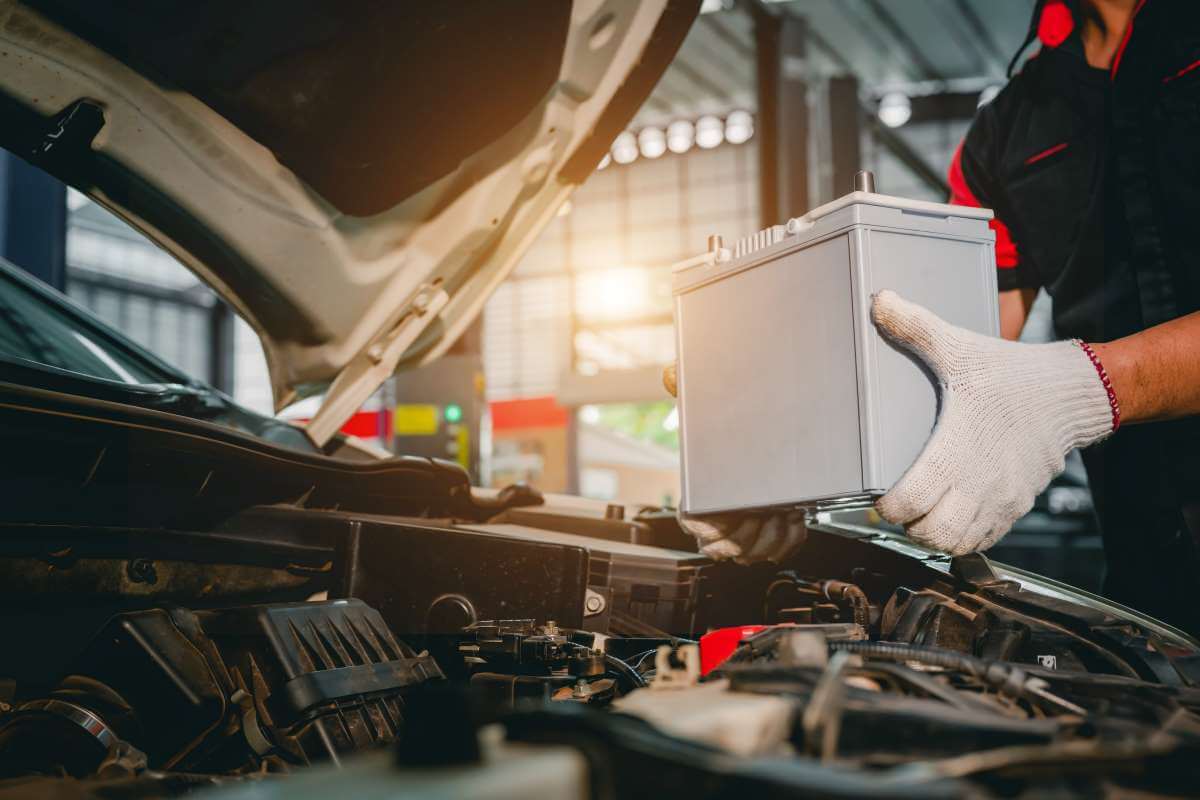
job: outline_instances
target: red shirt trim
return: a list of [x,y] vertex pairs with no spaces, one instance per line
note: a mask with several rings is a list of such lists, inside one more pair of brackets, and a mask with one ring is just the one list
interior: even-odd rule
[[[962,144],[960,143],[954,154],[948,175],[948,180],[951,191],[950,204],[982,208],[982,204],[976,197],[967,184],[961,165]],[[1000,219],[993,218],[989,223],[996,236],[995,250],[997,267],[1004,269],[1016,268],[1019,261],[1018,251],[1007,226]]]
[[1116,52],[1111,69],[1111,78],[1115,78],[1117,74],[1121,60],[1132,34],[1137,14],[1141,11],[1147,0],[1139,0],[1138,4],[1135,8],[1127,28],[1125,31],[1120,44]]

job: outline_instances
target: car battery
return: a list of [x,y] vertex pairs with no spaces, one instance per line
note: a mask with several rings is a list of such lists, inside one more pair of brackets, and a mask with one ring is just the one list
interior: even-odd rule
[[919,359],[878,334],[869,314],[874,293],[888,288],[959,326],[993,336],[999,332],[993,232],[989,229],[990,210],[890,197],[869,190],[854,192],[792,220],[743,239],[727,250],[715,236],[707,253],[673,267],[682,471],[682,510],[692,514],[789,507],[814,508],[865,505],[888,490],[918,456],[934,426],[938,405],[936,382]]

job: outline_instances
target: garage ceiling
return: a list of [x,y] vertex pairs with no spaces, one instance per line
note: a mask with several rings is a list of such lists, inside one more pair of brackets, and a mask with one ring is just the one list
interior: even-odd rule
[[[805,18],[810,26],[809,68],[821,76],[851,71],[859,78],[865,93],[874,94],[886,89],[910,89],[919,93],[934,91],[941,82],[952,86],[1003,82],[1006,64],[1026,33],[1034,0],[789,0],[757,4],[765,11]],[[679,118],[692,118],[709,113],[720,115],[737,108],[755,109],[755,51],[753,15],[754,2],[724,0],[728,8],[700,15],[675,61],[635,121],[633,128]]]

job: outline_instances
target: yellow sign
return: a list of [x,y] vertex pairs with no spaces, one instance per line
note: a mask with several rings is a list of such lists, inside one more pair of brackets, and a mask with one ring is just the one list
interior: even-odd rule
[[471,466],[470,459],[471,454],[470,449],[470,439],[469,428],[465,425],[460,425],[456,434],[456,440],[457,446],[456,459],[463,468],[469,470]]
[[434,435],[438,433],[440,419],[439,406],[431,404],[399,404],[395,408],[393,429],[395,435],[424,436]]

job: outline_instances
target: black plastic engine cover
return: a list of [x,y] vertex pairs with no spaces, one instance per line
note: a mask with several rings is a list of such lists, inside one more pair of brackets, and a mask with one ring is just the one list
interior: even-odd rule
[[[355,599],[320,602],[262,605],[194,612],[186,609],[153,609],[114,616],[74,665],[71,673],[101,682],[122,698],[131,711],[117,728],[119,734],[147,754],[151,767],[207,771],[252,768],[264,759],[301,765],[395,740],[402,729],[403,691],[443,675],[434,661],[395,638],[377,611]],[[89,706],[88,697],[73,697],[73,701]]]

